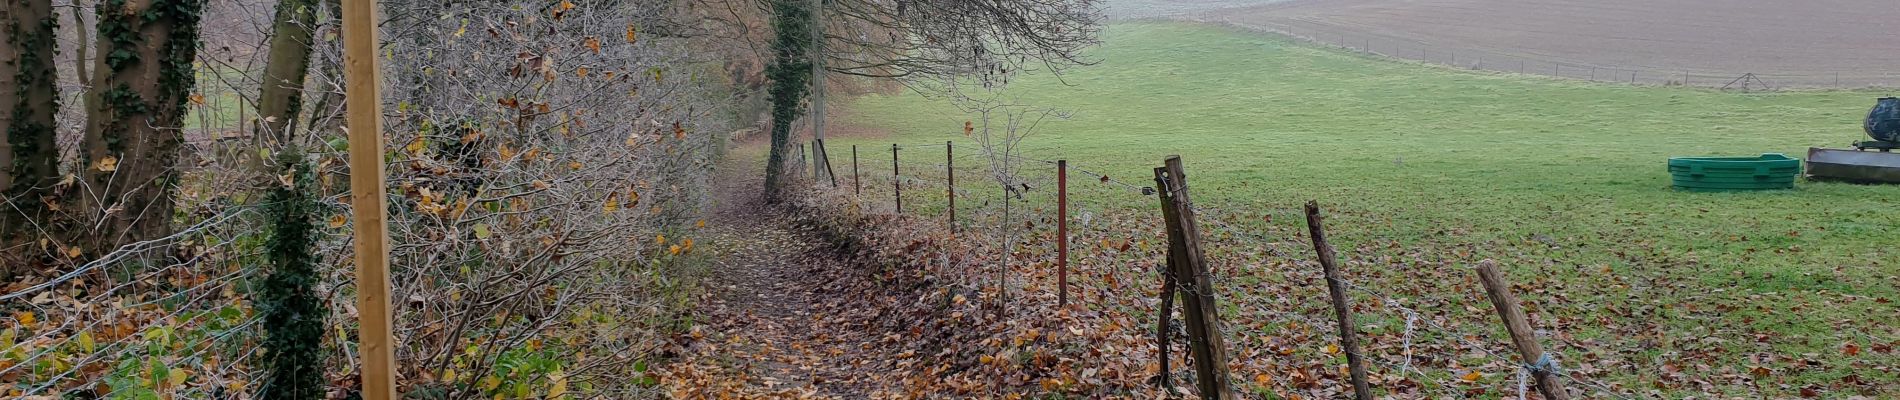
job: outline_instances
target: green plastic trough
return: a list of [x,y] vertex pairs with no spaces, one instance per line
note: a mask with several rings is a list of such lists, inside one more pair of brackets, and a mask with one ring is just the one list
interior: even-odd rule
[[1757,157],[1677,157],[1669,159],[1668,168],[1675,188],[1688,191],[1717,192],[1793,189],[1795,178],[1801,171],[1801,161],[1778,153],[1765,153]]

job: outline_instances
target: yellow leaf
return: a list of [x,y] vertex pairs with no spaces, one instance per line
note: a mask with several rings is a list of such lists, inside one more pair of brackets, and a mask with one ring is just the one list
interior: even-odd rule
[[342,214],[338,214],[331,217],[328,222],[328,226],[334,229],[337,228],[341,228],[345,226],[347,222],[347,220]]
[[31,311],[24,311],[16,313],[15,317],[23,326],[32,327],[37,321],[35,313]]
[[544,181],[540,180],[535,180],[531,182],[531,186],[535,189],[540,190],[544,190],[549,188],[550,184]]
[[604,212],[610,214],[618,210],[619,206],[617,199],[617,193],[610,193],[604,201],[603,208]]
[[681,245],[670,245],[669,248],[669,254],[676,255],[680,254],[681,250]]
[[584,46],[590,49],[593,53],[598,54],[600,51],[601,46],[600,42],[598,38],[591,36],[589,36],[584,39]]
[[637,29],[633,24],[629,24],[626,29],[626,41],[631,44],[637,42]]
[[575,74],[579,77],[586,77],[589,73],[589,69],[585,67],[578,67]]
[[75,246],[73,247],[68,247],[66,250],[66,254],[68,258],[72,258],[76,259],[82,256],[82,250]]
[[665,244],[667,241],[664,235],[665,234],[659,234],[657,235],[656,236],[656,244]]
[[1475,382],[1482,378],[1482,373],[1475,371],[1473,371],[1460,377],[1460,379],[1466,382]]
[[457,376],[457,371],[453,369],[449,369],[444,371],[441,378],[442,381],[452,383],[456,380]]
[[583,164],[577,161],[570,161],[569,166],[571,170],[579,170],[583,168]]
[[550,382],[550,387],[547,394],[547,397],[556,398],[563,396],[567,391],[567,381],[563,375],[559,372],[549,373],[548,378]]
[[83,350],[88,353],[92,353],[96,352],[96,344],[92,336],[89,331],[81,331],[77,338],[78,343]]
[[181,385],[187,378],[187,372],[185,369],[178,367],[172,367],[167,375],[169,384],[174,387]]
[[205,105],[204,95],[195,93],[189,96],[189,100],[192,104],[197,105]]
[[981,364],[990,364],[994,361],[994,357],[986,354],[981,356],[979,360]]
[[[499,386],[501,382],[499,378],[493,375],[485,377],[482,381],[482,386],[484,390],[494,390]],[[497,396],[501,396],[498,393]]]
[[1273,380],[1271,376],[1266,374],[1258,374],[1254,377],[1254,381],[1257,385],[1264,386],[1270,386]]
[[697,221],[696,227],[700,228],[704,228],[706,225],[706,221],[703,219],[701,219]]
[[1336,355],[1340,353],[1340,347],[1335,344],[1328,344],[1324,349],[1325,353],[1329,355]]
[[118,162],[115,156],[105,156],[97,161],[94,166],[98,171],[107,172],[111,172],[116,171]]
[[425,142],[422,137],[418,137],[405,146],[405,150],[409,153],[413,155],[418,153],[424,148]]

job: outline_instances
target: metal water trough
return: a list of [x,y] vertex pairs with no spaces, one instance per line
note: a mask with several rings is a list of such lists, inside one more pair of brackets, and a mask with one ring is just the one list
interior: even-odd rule
[[1816,148],[1811,148],[1808,153],[1807,162],[1808,178],[1812,180],[1829,180],[1864,183],[1900,183],[1900,153],[1889,152]]
[[1832,180],[1865,183],[1900,183],[1900,153],[1891,153],[1893,149],[1900,148],[1900,98],[1880,98],[1864,122],[1864,130],[1873,140],[1854,142],[1852,150],[1836,149],[1810,148],[1807,159],[1807,173],[1810,180]]

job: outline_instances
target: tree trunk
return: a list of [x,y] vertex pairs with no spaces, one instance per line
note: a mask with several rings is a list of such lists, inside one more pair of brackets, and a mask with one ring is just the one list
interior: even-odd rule
[[800,0],[773,0],[772,5],[775,40],[773,51],[775,58],[767,73],[772,82],[769,90],[771,98],[771,147],[766,168],[765,189],[766,200],[770,203],[780,202],[783,188],[785,154],[789,149],[791,128],[801,110],[801,104],[809,89],[811,59],[806,55],[811,47],[811,5]]
[[317,9],[317,0],[283,0],[277,5],[268,55],[258,100],[258,120],[252,141],[262,148],[272,148],[286,144],[290,138],[289,128],[296,126],[295,121],[302,107],[304,81],[308,69],[312,35]]
[[54,124],[57,107],[55,31],[57,27],[50,0],[9,0],[0,9],[0,33],[5,39],[0,45],[0,99],[11,100],[0,113],[0,172],[0,194],[6,201],[0,202],[0,265],[0,279],[11,279],[16,267],[26,267],[27,254],[38,249],[30,245],[45,236],[41,230],[51,212],[41,198],[49,196],[58,176],[58,152],[56,148]]
[[104,0],[98,6],[98,55],[92,82],[98,101],[88,112],[80,151],[84,186],[73,208],[80,224],[72,233],[82,249],[94,256],[130,242],[156,238],[169,234],[174,208],[172,192],[179,182],[178,162],[182,143],[182,121],[195,81],[193,62],[199,48],[199,21],[205,0]]

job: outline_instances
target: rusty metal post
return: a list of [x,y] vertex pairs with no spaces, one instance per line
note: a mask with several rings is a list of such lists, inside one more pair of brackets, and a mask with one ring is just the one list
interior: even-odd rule
[[901,177],[899,167],[899,146],[893,143],[891,147],[892,155],[892,181],[894,192],[894,196],[895,212],[901,214],[902,210]]
[[953,234],[956,230],[956,201],[953,147],[952,141],[946,141],[946,168],[947,180],[948,220],[947,225]]
[[1058,239],[1057,243],[1058,291],[1058,306],[1067,306],[1067,267],[1069,255],[1068,211],[1067,172],[1067,160],[1057,160],[1057,189],[1058,198],[1057,211]]
[[852,145],[852,166],[854,189],[854,194],[858,194],[861,195],[862,191],[861,181],[859,168],[858,149],[858,145]]

